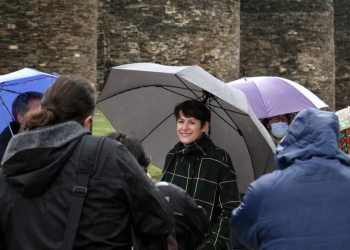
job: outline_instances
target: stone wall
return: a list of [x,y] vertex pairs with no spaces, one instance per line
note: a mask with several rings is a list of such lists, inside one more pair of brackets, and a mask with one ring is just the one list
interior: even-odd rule
[[[2,0],[0,11],[0,75],[26,67],[32,67],[47,72],[56,72],[60,74],[79,73],[93,81],[97,80],[99,89],[103,86],[109,68],[121,64],[137,62],[153,62],[171,65],[199,65],[224,81],[231,81],[238,78],[240,65],[244,67],[247,76],[262,75],[276,75],[297,81],[318,95],[333,108],[339,109],[346,105],[345,98],[350,96],[349,75],[349,18],[350,2],[346,0],[228,0],[224,1],[212,0],[195,1],[161,0],[92,0],[80,1],[66,0],[58,1],[36,0],[30,1]],[[335,18],[333,24],[333,1]],[[336,47],[334,56],[334,39]]]
[[335,90],[336,100],[335,104],[337,110],[350,106],[350,43],[349,39],[350,35],[350,0],[334,0],[334,4],[335,18],[334,22],[335,24],[335,55],[336,77],[336,86]]
[[99,15],[98,58],[99,82],[101,87],[110,67],[122,64],[138,62],[151,62],[169,65],[199,65],[220,79],[227,81],[238,77],[239,69],[239,0],[214,1],[210,0],[189,0],[185,1],[169,0],[145,0],[141,1],[135,0],[111,1],[105,0],[100,2]]
[[245,70],[246,76],[269,75],[284,77],[298,82],[309,89],[323,100],[333,109],[335,101],[334,96],[334,54],[333,1],[329,0],[312,0],[308,1],[292,0],[246,0],[241,2],[241,65]]
[[45,72],[56,72],[60,74],[78,73],[95,82],[96,76],[96,55],[97,17],[97,0],[72,1],[74,0],[49,1],[41,0],[23,1],[3,0],[1,4],[0,13],[0,74],[5,74],[26,67],[32,67]]

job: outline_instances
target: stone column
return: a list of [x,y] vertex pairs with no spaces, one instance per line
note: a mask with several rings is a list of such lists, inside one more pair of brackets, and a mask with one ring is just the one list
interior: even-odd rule
[[98,59],[99,80],[101,88],[110,67],[128,63],[141,62],[151,62],[169,65],[199,65],[220,79],[227,81],[237,78],[239,73],[239,0],[216,1],[208,0],[199,1],[195,0],[180,1],[170,0],[147,0],[139,1],[135,0],[113,1],[104,0],[100,2],[99,16]]
[[241,65],[245,70],[247,76],[267,75],[284,77],[295,81],[303,85],[324,100],[333,110],[335,101],[334,93],[335,89],[334,78],[335,74],[334,57],[334,48],[333,5],[332,0],[286,0],[282,1],[278,0],[246,0],[241,2]]
[[8,1],[4,4],[1,4],[0,13],[0,35],[1,39],[0,48],[0,75],[26,67],[31,67],[48,73],[55,72],[59,74],[80,74],[96,83],[96,66],[97,20],[97,0],[73,1],[75,0],[47,1],[34,0],[32,1]]
[[335,93],[336,97],[335,106],[337,110],[347,107],[350,103],[350,44],[349,40],[350,34],[350,1],[346,0],[334,0],[334,13],[335,18],[334,22],[335,26],[335,65],[336,69],[335,78]]

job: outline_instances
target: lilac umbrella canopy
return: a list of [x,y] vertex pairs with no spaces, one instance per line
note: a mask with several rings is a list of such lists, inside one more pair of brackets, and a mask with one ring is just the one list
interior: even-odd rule
[[34,91],[44,93],[47,88],[57,79],[58,75],[49,74],[42,72],[29,68],[25,68],[8,74],[0,75],[0,132],[14,119],[12,116],[12,102],[14,101],[18,94],[23,93],[29,91]]
[[259,76],[257,77],[252,77],[242,78],[238,80],[226,83],[231,87],[238,89],[244,92],[254,112],[259,119],[289,113],[298,112],[306,108],[319,108],[329,107],[322,100],[306,88],[295,82],[281,77],[265,76]]

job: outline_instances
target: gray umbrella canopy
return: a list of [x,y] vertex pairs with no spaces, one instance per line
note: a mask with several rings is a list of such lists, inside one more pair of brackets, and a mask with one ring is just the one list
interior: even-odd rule
[[209,136],[215,144],[224,149],[230,154],[236,171],[240,192],[244,193],[250,182],[273,169],[273,158],[275,147],[269,134],[254,114],[244,94],[239,90],[227,87],[224,83],[211,75],[200,67],[196,66],[167,66],[150,63],[137,63],[118,66],[111,69],[107,82],[99,98],[97,105],[116,129],[123,132],[132,133],[141,140],[146,151],[151,156],[153,164],[162,168],[164,163],[166,154],[178,141],[176,134],[176,121],[173,113],[174,107],[179,103],[191,99],[204,100],[211,111],[212,117]]

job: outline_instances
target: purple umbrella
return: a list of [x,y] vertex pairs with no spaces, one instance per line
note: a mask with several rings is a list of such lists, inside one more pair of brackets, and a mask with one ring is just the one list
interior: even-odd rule
[[254,112],[258,118],[264,118],[289,113],[298,112],[306,108],[323,108],[329,106],[321,100],[321,99],[300,84],[284,78],[269,76],[260,76],[256,77],[252,77],[242,78],[238,80],[227,83],[230,87],[239,89],[245,94]]

